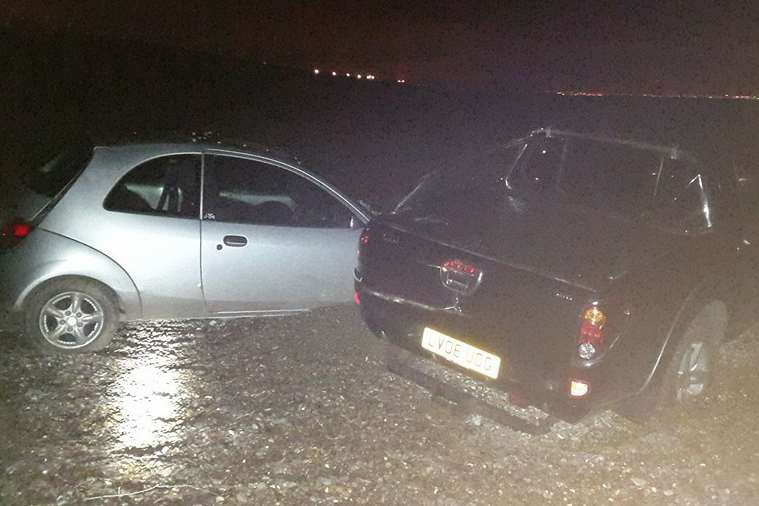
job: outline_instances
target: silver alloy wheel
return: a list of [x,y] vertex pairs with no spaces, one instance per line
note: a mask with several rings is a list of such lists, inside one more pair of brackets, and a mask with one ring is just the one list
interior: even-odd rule
[[683,354],[678,368],[677,375],[677,389],[676,393],[678,401],[683,401],[697,397],[704,392],[711,367],[709,353],[706,345],[702,342],[692,342]]
[[83,347],[96,340],[102,331],[105,318],[105,313],[100,303],[92,297],[82,292],[76,291],[69,291],[55,295],[43,305],[39,315],[39,328],[44,339],[53,346],[65,349],[74,349]]

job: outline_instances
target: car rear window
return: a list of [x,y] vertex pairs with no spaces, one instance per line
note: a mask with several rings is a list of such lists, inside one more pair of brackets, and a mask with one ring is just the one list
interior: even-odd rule
[[92,145],[86,142],[76,142],[54,151],[49,151],[36,155],[37,159],[31,161],[33,169],[22,178],[23,185],[37,194],[52,199],[57,195],[85,168],[92,156],[93,150]]

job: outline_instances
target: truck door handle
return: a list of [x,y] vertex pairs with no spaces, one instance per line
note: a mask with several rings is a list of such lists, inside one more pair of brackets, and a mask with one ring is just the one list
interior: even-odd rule
[[228,235],[223,238],[224,244],[231,247],[243,247],[247,245],[247,238],[243,236],[233,235]]

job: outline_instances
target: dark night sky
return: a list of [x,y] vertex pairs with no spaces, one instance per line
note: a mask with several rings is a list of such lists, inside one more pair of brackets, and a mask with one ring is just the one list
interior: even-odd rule
[[263,61],[304,68],[318,67],[328,71],[374,73],[380,78],[453,86],[519,86],[550,90],[592,90],[639,93],[759,95],[759,10],[750,2],[698,2],[585,2],[560,4],[556,2],[364,2],[309,2],[305,1],[249,2],[230,7],[211,3],[158,1],[134,3],[10,0],[0,14],[0,21],[7,26],[104,35],[237,54]]

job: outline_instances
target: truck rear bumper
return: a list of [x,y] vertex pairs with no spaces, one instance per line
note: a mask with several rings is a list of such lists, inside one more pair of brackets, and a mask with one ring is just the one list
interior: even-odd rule
[[[408,353],[430,362],[444,363],[446,367],[473,378],[486,387],[508,393],[518,406],[527,404],[568,422],[576,422],[594,409],[609,404],[596,402],[592,390],[587,398],[573,399],[569,394],[569,376],[593,384],[601,384],[600,378],[605,372],[600,369],[581,370],[569,368],[565,371],[529,371],[511,364],[511,374],[494,381],[438,358],[420,347],[421,334],[426,322],[425,316],[436,310],[394,299],[389,296],[378,296],[373,292],[362,289],[358,281],[356,287],[360,297],[360,311],[365,322],[373,333],[404,353]],[[449,387],[423,373],[408,369],[404,360],[398,361],[390,355],[387,365],[395,372],[446,398],[453,396],[467,405],[473,404],[463,399],[458,393],[451,393]],[[485,407],[491,415],[482,414],[492,418],[496,414]],[[481,410],[484,406],[475,402]]]

